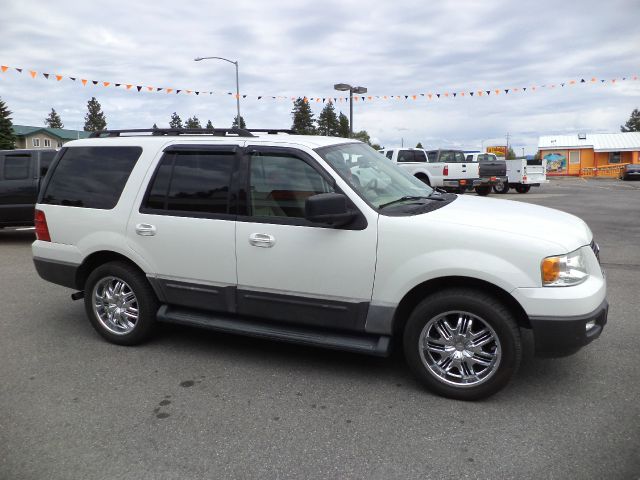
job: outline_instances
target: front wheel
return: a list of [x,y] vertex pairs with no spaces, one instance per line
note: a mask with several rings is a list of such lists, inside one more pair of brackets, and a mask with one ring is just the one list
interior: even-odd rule
[[496,193],[501,194],[505,194],[509,191],[510,187],[508,183],[506,182],[500,182],[493,186],[493,191]]
[[84,297],[86,313],[92,325],[100,335],[110,342],[121,345],[132,345],[141,343],[149,337],[155,324],[157,311],[159,306],[156,296],[144,275],[137,269],[131,265],[124,262],[110,262],[97,267],[88,277],[85,284]]
[[486,196],[490,194],[491,188],[490,186],[479,186],[475,187],[476,194],[480,196]]
[[528,193],[531,187],[530,185],[518,184],[515,188],[517,192],[518,193],[523,194]]
[[509,310],[493,297],[474,290],[460,289],[451,289],[435,293],[424,299],[414,310],[408,320],[403,335],[404,352],[410,368],[416,377],[429,389],[442,396],[463,400],[475,400],[488,397],[503,388],[517,371],[521,357],[521,345],[520,332]]

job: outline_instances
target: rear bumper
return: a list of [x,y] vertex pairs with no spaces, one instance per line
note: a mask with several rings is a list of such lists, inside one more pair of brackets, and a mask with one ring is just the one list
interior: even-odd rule
[[502,183],[508,183],[508,176],[491,176],[489,177],[482,177],[474,180],[473,185],[474,187],[479,186],[491,186],[496,185]]
[[[589,314],[569,317],[554,317],[550,316],[530,317],[529,320],[533,330],[535,342],[535,355],[546,357],[558,357],[571,355],[600,336],[607,321],[609,303],[605,299],[599,307]],[[586,324],[593,324],[588,330]]]
[[448,188],[453,188],[457,189],[462,188],[471,188],[474,184],[477,179],[444,179],[443,182],[443,187]]
[[34,257],[33,259],[35,268],[40,277],[47,281],[70,288],[75,289],[77,288],[76,284],[77,272],[80,265]]

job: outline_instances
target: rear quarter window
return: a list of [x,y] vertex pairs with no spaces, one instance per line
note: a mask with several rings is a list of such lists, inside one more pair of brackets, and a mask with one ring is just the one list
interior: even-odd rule
[[66,149],[57,163],[43,193],[40,203],[47,204],[99,209],[113,209],[118,201],[131,172],[142,152],[142,147],[122,146],[110,146],[108,147],[72,147]]

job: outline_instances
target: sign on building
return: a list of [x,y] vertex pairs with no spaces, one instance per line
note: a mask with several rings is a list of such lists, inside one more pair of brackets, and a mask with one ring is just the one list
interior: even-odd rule
[[505,157],[506,159],[507,151],[507,147],[505,146],[487,146],[486,148],[486,152],[489,153],[495,154],[497,156]]

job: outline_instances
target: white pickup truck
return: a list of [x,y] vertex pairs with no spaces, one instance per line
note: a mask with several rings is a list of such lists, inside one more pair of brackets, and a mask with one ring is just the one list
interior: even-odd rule
[[416,148],[391,148],[378,151],[405,170],[428,185],[441,188],[459,193],[463,193],[467,190],[472,188],[479,177],[479,168],[477,163],[467,162],[465,158],[464,152],[456,150],[427,150]]
[[511,187],[519,193],[523,194],[528,192],[532,186],[539,186],[544,183],[548,182],[546,178],[546,160],[529,160],[522,158],[517,159],[506,160],[506,170],[508,181],[494,186],[493,189],[496,193],[507,193]]

